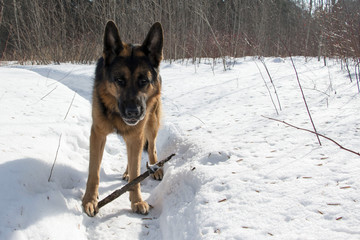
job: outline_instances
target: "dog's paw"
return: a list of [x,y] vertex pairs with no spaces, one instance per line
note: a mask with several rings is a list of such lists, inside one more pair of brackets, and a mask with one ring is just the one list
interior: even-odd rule
[[82,204],[84,211],[88,216],[93,217],[97,214],[99,209],[98,208],[98,201],[95,199],[88,199],[90,200],[83,198]]
[[147,202],[145,201],[140,201],[142,202],[131,203],[131,207],[133,212],[142,214],[144,215],[148,214],[149,210],[149,206]]
[[164,169],[160,168],[153,174],[150,175],[156,180],[160,180],[158,181],[162,180],[163,176],[163,170]]
[[125,172],[122,177],[123,180],[129,181],[129,176],[128,172]]

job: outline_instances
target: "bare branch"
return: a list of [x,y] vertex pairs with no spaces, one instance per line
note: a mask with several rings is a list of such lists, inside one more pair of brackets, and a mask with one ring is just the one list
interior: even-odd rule
[[268,86],[267,85],[266,81],[261,71],[261,70],[255,60],[254,62],[255,64],[258,69],[261,76],[267,89],[272,102],[278,116],[279,114],[279,113],[276,106],[271,94],[271,92]]
[[72,105],[77,92],[75,91],[71,102],[67,112],[64,118],[64,120],[65,120],[69,112]]
[[276,88],[271,76],[266,64],[265,63],[264,59],[262,58],[260,58],[260,60],[262,63],[266,71],[272,85],[274,89],[275,94],[277,98],[278,103],[280,111],[282,111],[282,110],[279,98],[277,92]]
[[54,88],[44,96],[39,100],[42,100],[53,92],[57,87],[57,86]]
[[50,182],[54,167],[57,159],[58,153],[60,146],[62,135],[61,133],[60,135],[58,145],[55,157],[50,173],[48,180],[48,182]]
[[[291,62],[295,72],[298,84],[301,91],[301,92],[306,109],[311,122],[316,135],[320,146],[322,145],[319,137],[317,133],[317,131],[314,123],[309,109],[307,103],[302,87],[299,78],[298,73],[297,71],[290,52],[289,50],[288,53],[290,57]],[[288,50],[285,44],[284,45],[285,49]]]
[[318,136],[322,137],[332,142],[338,146],[342,149],[346,151],[350,152],[359,156],[360,156],[360,153],[354,151],[345,147],[344,147],[340,144],[334,140],[322,134],[315,132],[311,130],[306,129],[295,126],[284,121],[269,117],[263,116],[263,115],[261,116],[270,120],[276,121],[282,123],[286,125],[294,128],[300,130],[312,133],[317,135]]

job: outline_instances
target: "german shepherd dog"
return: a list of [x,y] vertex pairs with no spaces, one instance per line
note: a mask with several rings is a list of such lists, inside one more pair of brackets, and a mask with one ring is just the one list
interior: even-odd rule
[[[127,44],[121,41],[118,29],[114,22],[109,21],[105,28],[103,51],[103,56],[98,60],[95,73],[95,78],[93,90],[92,115],[93,122],[91,127],[89,173],[86,187],[86,191],[82,201],[83,208],[87,215],[94,216],[98,211],[97,205],[100,167],[107,135],[115,131],[122,136],[126,144],[128,160],[128,165],[123,177],[130,181],[139,176],[142,150],[147,146],[150,164],[157,163],[156,138],[160,123],[161,111],[161,78],[159,74],[159,66],[163,56],[163,32],[161,24],[157,22],[150,29],[142,45]],[[136,213],[147,214],[149,210],[148,202],[142,200],[139,183],[130,192],[131,209]],[[162,179],[163,173],[160,169],[152,176],[156,179]]]

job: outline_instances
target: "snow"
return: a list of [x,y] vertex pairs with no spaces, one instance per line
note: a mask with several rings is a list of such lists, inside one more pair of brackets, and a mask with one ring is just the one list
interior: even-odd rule
[[[91,123],[91,94],[94,65],[79,65],[69,64],[38,66],[11,65],[0,67],[0,186],[0,239],[212,239],[360,239],[360,157],[345,151],[323,138],[321,147],[314,135],[262,117],[267,116],[283,120],[303,128],[312,129],[289,58],[268,58],[264,60],[274,82],[282,108],[277,115],[259,70],[265,78],[273,98],[277,98],[261,61],[249,57],[240,59],[226,72],[221,64],[213,66],[205,60],[195,66],[186,62],[162,63],[163,95],[164,116],[157,144],[159,160],[175,152],[175,157],[166,164],[164,179],[160,182],[148,178],[142,184],[143,196],[153,208],[147,216],[132,213],[127,194],[107,205],[93,219],[84,214],[81,207],[81,200],[86,184],[89,150],[88,142]],[[347,148],[358,151],[360,145],[359,96],[355,82],[351,82],[336,60],[328,60],[328,67],[313,59],[295,57],[294,61],[316,126],[319,132],[332,138]],[[108,136],[101,171],[100,200],[126,183],[120,178],[126,167],[126,149],[122,140],[116,134]],[[49,181],[50,172],[59,146],[58,155]],[[143,172],[148,157],[143,153]]]

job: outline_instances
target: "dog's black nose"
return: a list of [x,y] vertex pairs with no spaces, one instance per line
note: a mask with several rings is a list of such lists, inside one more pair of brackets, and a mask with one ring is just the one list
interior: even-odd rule
[[125,109],[125,113],[127,117],[132,118],[141,116],[140,115],[140,108],[135,106],[136,107],[128,107]]

